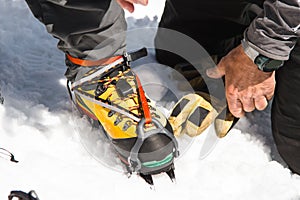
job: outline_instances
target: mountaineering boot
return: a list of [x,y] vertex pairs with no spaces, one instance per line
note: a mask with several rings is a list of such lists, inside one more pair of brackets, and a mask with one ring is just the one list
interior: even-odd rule
[[131,69],[130,64],[133,61],[147,55],[147,51],[145,48],[136,52],[95,61],[87,60],[83,60],[67,55],[67,64],[68,68],[66,76],[71,83],[69,88],[74,103],[80,112],[86,115],[91,119],[99,123],[115,149],[119,158],[126,168],[129,173],[136,172],[152,186],[153,182],[151,175],[163,172],[173,175],[174,166],[173,164],[174,158],[178,156],[178,145],[173,133],[172,128],[165,116],[155,107],[155,103],[145,93],[138,77]]

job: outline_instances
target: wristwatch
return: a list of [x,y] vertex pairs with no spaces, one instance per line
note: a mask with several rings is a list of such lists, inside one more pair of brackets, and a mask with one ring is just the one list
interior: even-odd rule
[[241,42],[244,51],[248,56],[257,66],[261,71],[267,72],[271,72],[276,70],[283,66],[284,62],[285,61],[280,60],[276,60],[265,56],[261,54],[249,45],[245,40],[244,38]]

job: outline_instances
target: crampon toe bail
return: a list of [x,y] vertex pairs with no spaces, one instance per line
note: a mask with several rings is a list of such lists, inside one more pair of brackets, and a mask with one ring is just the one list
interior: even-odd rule
[[144,129],[146,125],[144,118],[139,123],[137,127],[137,139],[130,152],[128,159],[130,165],[133,169],[133,171],[139,172],[145,174],[156,174],[162,172],[165,167],[170,165],[173,161],[176,156],[177,158],[179,154],[178,149],[178,144],[176,139],[172,133],[164,127],[161,124],[156,118],[152,118],[152,122],[155,126],[155,129],[153,129],[146,131]]

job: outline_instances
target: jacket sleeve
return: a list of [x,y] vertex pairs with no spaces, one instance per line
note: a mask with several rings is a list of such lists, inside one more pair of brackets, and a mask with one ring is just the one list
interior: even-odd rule
[[266,0],[264,3],[264,9],[257,18],[253,21],[245,32],[245,38],[249,43],[249,45],[265,56],[275,59],[282,60],[288,60],[291,51],[294,47],[298,40],[300,35],[300,0]]

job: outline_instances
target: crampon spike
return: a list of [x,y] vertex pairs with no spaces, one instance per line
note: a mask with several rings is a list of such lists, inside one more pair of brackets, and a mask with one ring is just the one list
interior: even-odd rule
[[141,178],[142,177],[149,185],[153,186],[154,184],[153,180],[151,175],[145,175],[141,173],[139,174]]
[[172,167],[170,170],[166,172],[169,177],[170,177],[171,181],[175,183],[176,181],[174,170]]

